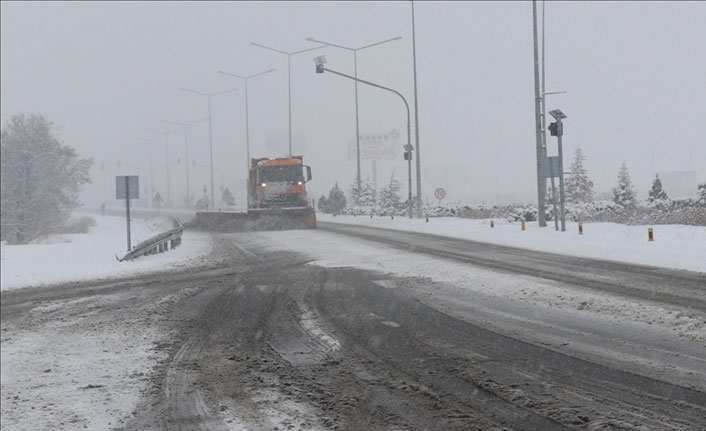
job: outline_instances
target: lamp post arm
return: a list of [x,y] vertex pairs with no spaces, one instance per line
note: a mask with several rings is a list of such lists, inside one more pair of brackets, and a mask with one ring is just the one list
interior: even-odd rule
[[380,85],[358,78],[339,72],[329,69],[324,67],[323,70],[331,73],[351,79],[365,84],[385,90],[393,93],[399,96],[403,101],[406,107],[408,119],[409,119],[409,114],[410,110],[409,105],[407,101],[403,95],[397,91],[393,89]]

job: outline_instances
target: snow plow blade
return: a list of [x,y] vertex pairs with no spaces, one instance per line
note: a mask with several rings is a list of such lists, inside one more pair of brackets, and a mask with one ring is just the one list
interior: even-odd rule
[[274,230],[316,229],[316,217],[313,208],[305,207],[303,208],[261,209],[250,210],[246,213],[228,212],[197,212],[195,218],[190,222],[188,227],[198,230],[208,231],[223,232],[261,231]]

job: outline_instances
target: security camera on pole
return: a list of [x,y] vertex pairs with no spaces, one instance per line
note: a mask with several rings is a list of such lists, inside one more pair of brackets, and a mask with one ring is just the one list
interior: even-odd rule
[[[562,120],[568,117],[564,114],[561,110],[557,109],[550,112],[550,114],[556,121],[549,125],[550,134],[558,138],[558,157],[547,157],[549,163],[546,164],[551,168],[549,176],[559,176],[560,194],[560,207],[561,229],[562,232],[566,230],[565,221],[565,196],[564,183],[563,160],[563,150],[562,146],[563,126]],[[552,163],[553,159],[557,159],[555,163]]]

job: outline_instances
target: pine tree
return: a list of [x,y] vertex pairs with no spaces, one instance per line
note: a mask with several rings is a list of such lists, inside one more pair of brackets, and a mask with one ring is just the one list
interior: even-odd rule
[[344,192],[339,188],[337,182],[330,191],[327,200],[327,208],[330,213],[335,214],[339,214],[345,209],[347,204]]
[[364,180],[361,185],[361,189],[360,193],[358,197],[357,206],[366,207],[375,207],[377,198],[377,193],[373,185],[369,180]]
[[566,198],[568,202],[578,203],[583,202],[587,203],[592,202],[594,198],[593,183],[588,177],[587,172],[583,165],[585,158],[579,146],[575,152],[575,156],[570,168],[570,175],[566,182]]
[[320,211],[324,213],[328,213],[328,204],[327,199],[325,195],[321,195],[321,196],[318,201],[318,207]]
[[661,181],[658,175],[656,175],[651,188],[648,195],[648,203],[653,204],[666,203],[669,199],[665,191],[663,190]]
[[228,188],[227,187],[223,190],[222,197],[222,202],[228,207],[235,205],[235,200],[232,194]]
[[627,167],[625,162],[623,162],[618,175],[618,184],[617,188],[613,188],[613,199],[615,203],[626,208],[635,208],[637,205],[636,195],[632,185]]
[[699,184],[697,188],[698,202],[705,206],[706,206],[706,181],[705,183]]
[[382,211],[390,211],[394,210],[399,209],[401,200],[399,193],[401,189],[401,183],[395,179],[393,171],[390,179],[390,183],[386,186],[381,189],[379,197],[379,205]]

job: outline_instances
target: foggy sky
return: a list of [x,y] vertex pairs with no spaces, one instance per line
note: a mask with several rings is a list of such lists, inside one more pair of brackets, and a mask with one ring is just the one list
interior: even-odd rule
[[[267,136],[287,134],[287,57],[250,45],[255,42],[290,52],[315,46],[306,37],[356,47],[402,35],[402,39],[358,52],[358,77],[397,89],[413,104],[411,2],[113,2],[1,2],[1,121],[18,112],[43,112],[60,127],[60,139],[96,162],[92,171],[94,182],[82,195],[87,205],[114,204],[113,175],[140,173],[142,187],[149,179],[146,146],[136,147],[143,139],[151,139],[154,168],[166,164],[165,138],[144,129],[179,130],[159,121],[191,122],[208,116],[207,98],[178,90],[183,86],[210,93],[237,87],[241,90],[213,98],[212,113],[216,188],[222,179],[243,205],[246,173],[244,81],[215,73],[219,69],[246,76],[275,67],[277,71],[249,81],[251,156],[285,155],[266,153]],[[625,160],[641,197],[645,195],[654,172],[696,170],[699,182],[706,179],[706,2],[548,2],[546,6],[546,91],[569,91],[548,97],[548,110],[559,108],[566,113],[564,144],[567,169],[578,144],[587,156],[586,167],[598,194],[615,186],[619,165]],[[431,200],[434,187],[446,187],[448,201],[536,201],[536,176],[531,2],[419,2],[415,2],[423,198]],[[329,47],[292,57],[292,132],[304,141],[304,148],[294,147],[312,167],[311,197],[319,197],[336,181],[346,189],[354,182],[356,163],[348,160],[348,143],[355,135],[354,82],[328,73],[316,75],[313,58],[324,53],[330,69],[353,74],[353,53]],[[359,89],[360,133],[384,133],[397,128],[406,137],[404,104],[392,94],[361,85]],[[191,127],[189,138],[191,193],[199,195],[209,182],[208,169],[197,165],[208,165],[208,122]],[[170,166],[172,200],[180,203],[185,193],[183,132],[169,135],[170,161],[181,160]],[[406,163],[401,160],[378,163],[379,187],[388,182],[393,169],[406,197]],[[166,195],[166,168],[154,170],[155,189]],[[371,161],[362,162],[362,178],[371,177]],[[547,137],[551,155],[556,151],[555,137]]]

